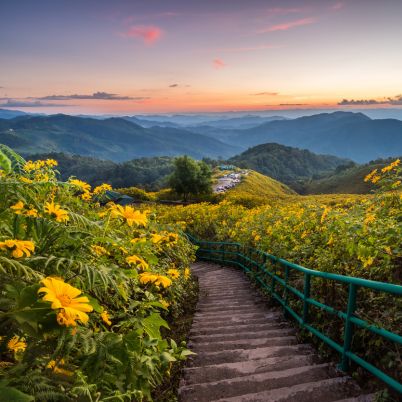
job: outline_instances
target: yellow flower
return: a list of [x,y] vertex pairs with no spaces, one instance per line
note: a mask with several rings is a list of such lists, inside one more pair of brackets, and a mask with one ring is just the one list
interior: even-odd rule
[[0,248],[4,248],[11,249],[12,251],[12,256],[15,258],[20,258],[24,256],[24,253],[28,258],[34,251],[35,247],[33,242],[31,241],[12,239],[8,239],[10,240],[5,240],[4,242],[0,242]]
[[87,192],[91,190],[91,186],[87,183],[83,181],[76,179],[71,179],[70,178],[69,183],[77,187],[81,190],[85,192]]
[[110,321],[108,312],[105,310],[103,310],[100,316],[101,316],[102,320],[109,326],[112,325],[112,322]]
[[28,217],[37,217],[39,216],[38,212],[35,208],[31,208],[25,212],[25,215]]
[[69,220],[68,211],[63,209],[61,209],[60,205],[54,204],[54,201],[49,202],[45,203],[44,211],[50,215],[55,217],[57,222],[66,222]]
[[151,234],[151,237],[152,243],[156,244],[163,240],[164,238],[165,237],[158,234],[154,233],[155,234]]
[[374,214],[368,214],[364,220],[364,224],[367,225],[371,223],[375,222],[376,217],[375,216]]
[[117,205],[112,208],[112,217],[120,217],[124,219],[130,227],[134,224],[138,226],[146,226],[147,222],[147,217],[145,212],[143,213],[137,210],[130,206],[125,206]]
[[172,243],[176,243],[177,242],[179,237],[178,234],[174,233],[168,233],[167,238],[168,236],[168,241]]
[[82,200],[86,201],[90,201],[92,197],[91,193],[87,191],[83,191],[85,192],[80,196]]
[[32,183],[33,181],[30,179],[22,176],[22,177],[19,178],[20,181],[28,184]]
[[104,184],[101,185],[94,188],[93,193],[94,195],[98,195],[110,190],[112,190],[112,186],[104,183]]
[[165,276],[149,272],[144,272],[139,275],[139,279],[140,283],[145,284],[152,283],[158,286],[162,285],[165,288],[169,287],[172,283],[171,279]]
[[23,338],[18,337],[20,336],[14,335],[7,344],[7,348],[12,351],[17,353],[20,352],[24,352],[26,348],[27,345]]
[[37,293],[46,293],[41,300],[51,302],[51,308],[55,310],[60,310],[57,316],[58,325],[75,326],[76,324],[76,320],[80,320],[83,323],[87,323],[89,318],[86,313],[93,311],[93,307],[89,304],[89,300],[86,296],[76,297],[82,294],[80,290],[66,283],[61,279],[49,277],[41,281],[44,286],[39,289]]
[[170,305],[170,303],[163,299],[160,299],[159,301],[166,310]]
[[396,188],[400,186],[401,184],[401,180],[398,180],[392,184],[392,188]]
[[72,376],[74,372],[67,370],[64,369],[58,366],[62,365],[66,364],[65,363],[64,359],[61,359],[57,364],[55,360],[51,360],[45,367],[51,369],[54,373],[67,375],[68,376]]
[[107,255],[110,253],[103,247],[98,245],[91,245],[91,251],[98,256]]
[[45,162],[47,166],[52,167],[58,166],[58,162],[56,160],[52,159],[47,159]]
[[384,249],[387,254],[392,255],[392,250],[390,246],[385,246]]
[[24,207],[24,203],[21,201],[19,201],[14,205],[9,208],[12,209],[14,213],[18,215],[22,214]]
[[381,179],[381,176],[377,175],[375,175],[371,180],[372,183],[375,184]]
[[149,265],[145,260],[140,257],[136,255],[134,255],[126,257],[126,262],[131,265],[132,264],[134,264],[136,268],[141,269],[145,271],[149,269]]
[[328,246],[332,246],[334,244],[334,240],[332,236],[333,235],[331,235],[327,243]]
[[367,175],[366,176],[364,179],[364,182],[367,182],[372,180],[372,179],[376,174],[378,170],[376,169],[375,169],[372,171]]
[[187,279],[190,277],[191,273],[190,269],[189,268],[185,268],[184,271],[184,278]]
[[174,279],[178,279],[180,275],[180,272],[176,269],[169,269],[166,273]]

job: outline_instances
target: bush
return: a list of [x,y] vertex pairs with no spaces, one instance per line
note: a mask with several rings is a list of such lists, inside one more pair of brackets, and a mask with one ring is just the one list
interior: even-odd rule
[[109,189],[109,185],[99,186],[92,190],[88,184],[76,179],[61,183],[56,181],[53,168],[57,163],[52,160],[29,162],[21,161],[16,154],[0,153],[0,318],[0,390],[3,400],[39,401],[62,400],[114,400],[125,401],[150,399],[152,390],[169,375],[171,367],[190,353],[183,344],[178,345],[170,338],[161,334],[161,328],[168,328],[167,316],[175,318],[182,313],[181,301],[191,283],[189,265],[194,259],[193,246],[175,232],[173,227],[157,223],[155,213],[110,204],[103,209],[90,200]]

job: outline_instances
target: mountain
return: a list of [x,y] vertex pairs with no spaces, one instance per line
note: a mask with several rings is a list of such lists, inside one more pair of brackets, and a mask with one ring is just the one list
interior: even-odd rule
[[377,160],[363,165],[347,166],[340,166],[330,175],[314,180],[310,180],[300,183],[299,187],[296,189],[299,193],[304,194],[366,194],[371,192],[375,189],[375,185],[364,182],[364,178],[372,171],[377,168],[379,170],[397,158],[390,158],[386,160]]
[[199,124],[192,126],[187,126],[188,129],[200,127],[205,126],[216,128],[231,129],[244,129],[253,127],[258,126],[265,123],[278,120],[287,120],[287,117],[277,116],[272,116],[266,117],[255,115],[246,115],[244,116],[212,120]]
[[324,175],[334,171],[338,166],[350,164],[351,160],[343,159],[330,155],[319,155],[304,149],[300,149],[273,143],[268,143],[255,146],[240,154],[229,159],[229,162],[242,168],[249,168],[287,184],[291,186],[301,180],[311,179],[311,178]]
[[252,207],[260,205],[264,205],[267,203],[267,199],[283,199],[297,194],[293,190],[284,184],[272,178],[251,170],[247,175],[243,177],[241,183],[224,193],[223,198],[228,201],[249,207]]
[[0,119],[0,143],[6,144],[20,153],[27,154],[50,152],[63,152],[118,161],[123,161],[146,156],[172,156],[186,154],[195,158],[210,157],[228,157],[237,153],[241,148],[229,145],[215,139],[181,129],[166,127],[145,128],[121,118],[110,118],[102,120],[90,118],[77,117],[59,114],[47,116],[23,116],[8,120]]
[[22,111],[15,110],[1,109],[0,107],[0,119],[12,119],[16,117],[27,115],[29,115],[28,114]]
[[357,162],[366,162],[370,160],[395,156],[402,154],[402,121],[394,119],[380,119],[374,120],[361,113],[343,112],[334,112],[302,117],[291,120],[269,122],[250,129],[232,131],[225,136],[225,140],[237,146],[248,147],[260,144],[272,142],[295,147],[304,148],[317,153],[329,154],[344,158],[349,158]]

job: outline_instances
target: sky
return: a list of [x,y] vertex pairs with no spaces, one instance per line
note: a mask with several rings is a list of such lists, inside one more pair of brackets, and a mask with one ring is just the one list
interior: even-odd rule
[[84,113],[101,114],[207,112],[301,108],[402,108],[402,0],[396,0],[201,0],[12,0],[0,0],[0,107],[34,112],[79,114]]

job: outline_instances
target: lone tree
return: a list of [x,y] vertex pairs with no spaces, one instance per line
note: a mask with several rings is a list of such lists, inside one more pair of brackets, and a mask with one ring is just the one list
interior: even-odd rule
[[174,164],[174,171],[169,179],[169,183],[172,189],[178,194],[183,196],[183,200],[187,201],[189,195],[211,194],[212,190],[212,179],[211,181],[212,172],[209,166],[203,161],[198,162],[187,156],[183,156],[175,159]]

